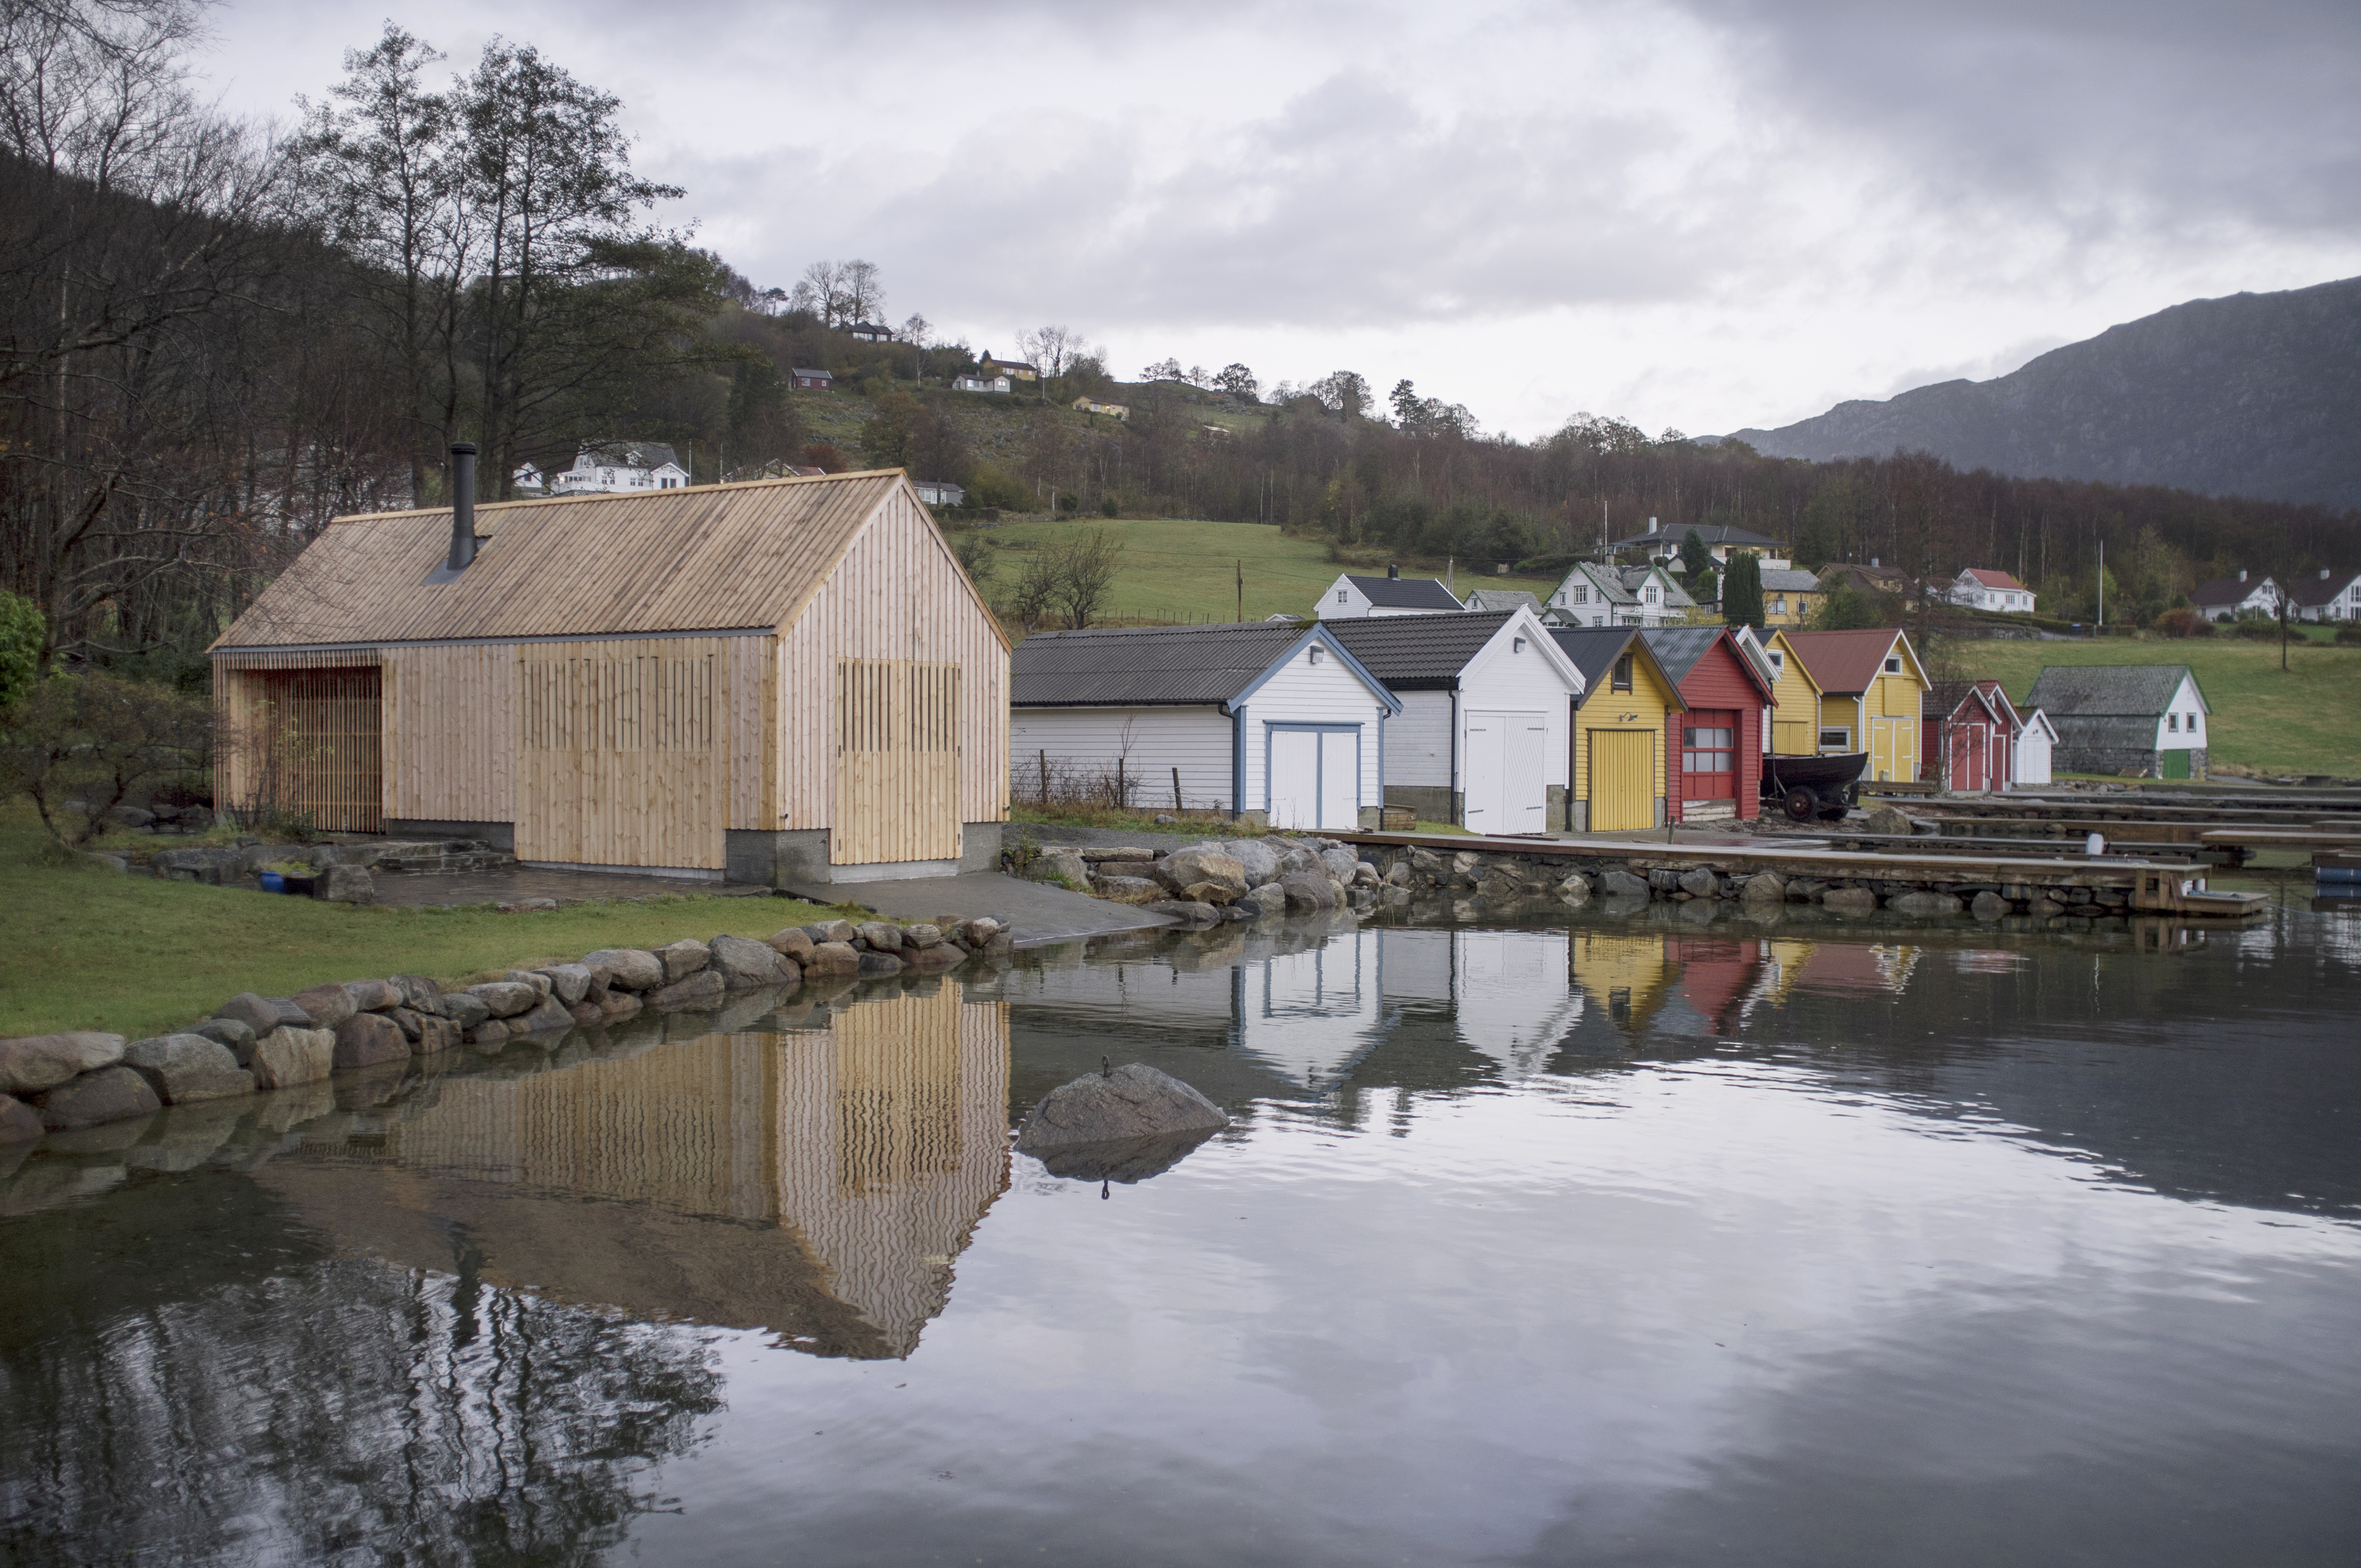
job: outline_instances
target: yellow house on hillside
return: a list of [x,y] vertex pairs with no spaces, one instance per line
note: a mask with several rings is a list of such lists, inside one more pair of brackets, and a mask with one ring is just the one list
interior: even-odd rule
[[1635,627],[1559,629],[1551,633],[1581,672],[1585,683],[1574,718],[1567,828],[1576,831],[1610,831],[1660,828],[1666,823],[1669,715],[1687,709],[1675,684]]
[[[1764,644],[1778,673],[1773,740],[1777,754],[1798,755],[1868,751],[1864,778],[1875,781],[1908,781],[1919,777],[1922,705],[1930,684],[1904,632],[1897,628],[1811,632],[1779,627]],[[1807,717],[1812,722],[1808,735],[1802,726]]]

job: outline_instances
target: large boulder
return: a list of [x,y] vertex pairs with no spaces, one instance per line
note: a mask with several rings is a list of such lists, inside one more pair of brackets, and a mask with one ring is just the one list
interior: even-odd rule
[[447,993],[442,999],[445,1016],[459,1025],[464,1032],[488,1021],[491,1016],[489,1009],[483,1000],[464,990]]
[[1165,897],[1168,890],[1152,879],[1124,874],[1103,874],[1093,878],[1093,892],[1101,899],[1126,904],[1138,904]]
[[50,1131],[72,1131],[77,1126],[98,1126],[104,1122],[121,1122],[127,1117],[145,1117],[164,1108],[148,1080],[122,1064],[88,1072],[36,1098],[32,1107],[40,1110],[40,1124]]
[[164,1104],[179,1104],[251,1094],[257,1084],[253,1074],[240,1068],[231,1049],[203,1036],[178,1033],[136,1041],[126,1048],[123,1061],[145,1078]]
[[1850,916],[1866,915],[1875,912],[1878,906],[1877,895],[1868,888],[1832,888],[1824,894],[1821,901],[1824,907],[1836,913]]
[[372,873],[364,866],[341,864],[329,867],[315,886],[314,897],[322,901],[357,905],[368,905],[376,902]]
[[652,991],[663,985],[666,979],[664,963],[655,955],[645,950],[606,948],[588,953],[579,961],[596,976],[602,977],[610,988],[631,992]]
[[1360,862],[1355,853],[1340,846],[1321,850],[1318,855],[1323,867],[1328,875],[1338,881],[1349,883],[1356,879]]
[[871,950],[890,953],[899,953],[903,945],[902,928],[889,922],[871,921],[860,923],[855,928],[855,934]]
[[38,1113],[30,1105],[12,1096],[0,1094],[0,1146],[39,1138],[45,1131]]
[[727,989],[746,989],[778,984],[783,960],[780,954],[764,941],[725,935],[716,937],[710,945],[711,967],[720,975]]
[[1210,882],[1202,882],[1190,884],[1178,892],[1181,901],[1205,904],[1218,908],[1229,905],[1244,894],[1225,884]]
[[1209,846],[1238,861],[1250,884],[1258,885],[1273,881],[1279,871],[1279,851],[1270,844],[1262,840],[1238,839]]
[[511,970],[505,972],[501,979],[532,987],[538,1002],[548,1000],[555,992],[554,983],[546,971],[537,970]]
[[484,1004],[490,1018],[505,1018],[521,1014],[536,1006],[544,998],[538,988],[525,981],[506,980],[478,983],[466,988],[464,994],[473,996]]
[[1970,912],[1977,920],[1993,921],[2006,917],[2014,913],[2014,905],[2009,899],[1995,892],[1988,889],[1977,892],[1970,905]]
[[1041,850],[1027,863],[1023,874],[1027,880],[1060,884],[1077,888],[1088,888],[1091,870],[1076,850],[1063,846],[1049,846]]
[[403,1004],[405,999],[402,991],[389,981],[378,979],[346,981],[343,988],[356,1011],[385,1011]]
[[1777,875],[1764,871],[1745,880],[1741,889],[1741,902],[1750,905],[1782,904],[1786,896],[1786,885]]
[[1861,825],[1864,831],[1875,835],[1910,836],[1914,831],[1914,826],[1910,817],[1896,806],[1888,804],[1879,806],[1870,810]]
[[1251,885],[1243,863],[1224,849],[1194,846],[1172,852],[1154,864],[1153,876],[1167,888],[1184,894],[1192,886],[1208,885],[1227,891],[1233,898],[1244,895]]
[[807,931],[801,927],[787,927],[768,938],[767,945],[785,957],[801,962],[811,951],[815,944]]
[[1294,913],[1314,912],[1334,909],[1338,902],[1334,883],[1323,875],[1296,873],[1283,877],[1279,884],[1287,911]]
[[464,1040],[464,1030],[456,1021],[444,1017],[417,1014],[420,1032],[412,1048],[419,1055],[434,1055],[457,1047]]
[[217,1009],[215,1016],[234,1018],[247,1025],[259,1036],[279,1026],[313,1027],[315,1020],[292,1000],[282,998],[266,998],[251,992],[236,996]]
[[871,949],[860,952],[858,972],[864,977],[899,973],[905,966],[901,954]]
[[663,963],[666,985],[674,984],[703,970],[710,960],[710,950],[707,944],[691,939],[682,939],[654,950],[656,958]]
[[211,1018],[193,1025],[187,1031],[214,1040],[230,1049],[240,1067],[250,1067],[257,1036],[249,1026],[236,1019]]
[[1677,890],[1689,894],[1693,897],[1711,897],[1719,892],[1719,880],[1712,872],[1700,868],[1683,872],[1677,879]]
[[115,1065],[82,1075],[38,1096],[35,1102],[45,1128],[51,1131],[70,1130],[155,1113],[162,1104],[147,1078],[127,1066]]
[[1578,872],[1573,872],[1566,875],[1555,887],[1556,896],[1563,902],[1575,906],[1586,905],[1591,900],[1593,889],[1590,882]]
[[553,993],[541,999],[527,1012],[506,1020],[512,1031],[528,1035],[569,1029],[576,1022],[573,1011]]
[[0,1094],[27,1095],[38,1093],[68,1081],[81,1074],[109,1067],[122,1060],[126,1042],[122,1035],[94,1032],[71,1032],[0,1040]]
[[375,1014],[355,1014],[335,1027],[334,1066],[339,1069],[366,1067],[383,1062],[405,1059],[412,1053],[411,1044],[392,1019]]
[[1274,850],[1273,875],[1281,880],[1292,874],[1326,874],[1316,849],[1295,840],[1276,839],[1263,841]]
[[656,1008],[672,1009],[717,1006],[727,988],[721,973],[704,968],[651,993],[646,999],[648,1004]]
[[902,929],[902,938],[905,950],[921,950],[933,948],[944,940],[944,936],[939,927],[927,923],[917,923]]
[[1145,1064],[1134,1063],[1077,1079],[1045,1094],[1022,1123],[1016,1145],[1017,1150],[1043,1160],[1054,1174],[1086,1179],[1137,1180],[1166,1168],[1197,1144],[1227,1125],[1227,1117],[1211,1101],[1191,1086]]
[[291,1000],[305,1014],[304,1022],[319,1027],[333,1028],[358,1011],[344,984],[329,981],[301,992]]
[[1649,881],[1625,869],[1614,869],[1605,872],[1599,877],[1597,891],[1609,898],[1623,897],[1647,898],[1653,894]]
[[254,1042],[249,1060],[257,1089],[279,1090],[328,1079],[335,1065],[336,1036],[331,1031],[282,1025]]
[[1902,893],[1888,899],[1886,906],[1894,912],[1906,916],[1946,916],[1960,915],[1964,907],[1962,901],[1955,895],[1930,891],[1920,890]]
[[853,926],[841,918],[808,926],[804,929],[815,944],[832,942],[849,944],[854,934]]
[[860,972],[861,953],[847,942],[825,941],[815,945],[803,962],[804,972],[808,976],[850,975]]
[[585,1000],[592,984],[593,975],[588,966],[579,963],[551,966],[538,971],[549,981],[554,994],[565,1004],[571,1006]]
[[389,981],[401,994],[403,1005],[414,1012],[424,1015],[444,1016],[443,992],[438,982],[428,977],[414,975],[396,975],[390,977]]

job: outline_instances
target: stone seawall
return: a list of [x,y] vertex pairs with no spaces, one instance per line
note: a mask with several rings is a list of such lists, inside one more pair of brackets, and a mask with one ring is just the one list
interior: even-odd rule
[[942,973],[1013,949],[1013,928],[994,918],[936,925],[834,921],[785,928],[763,941],[725,935],[705,941],[683,939],[654,949],[605,948],[579,959],[447,991],[426,977],[406,975],[319,984],[289,998],[243,992],[185,1029],[134,1042],[118,1034],[82,1031],[0,1040],[0,1146],[150,1117],[166,1107],[227,1100],[324,1081],[339,1070],[368,1069],[463,1048],[497,1051],[512,1039],[620,1023],[642,1013],[718,1008],[737,992],[794,994],[803,987],[910,972]]

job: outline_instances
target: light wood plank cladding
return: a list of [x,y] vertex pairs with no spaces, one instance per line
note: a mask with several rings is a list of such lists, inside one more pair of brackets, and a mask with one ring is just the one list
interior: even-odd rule
[[216,712],[225,721],[216,752],[215,800],[226,807],[250,813],[270,810],[301,815],[323,830],[354,832],[381,831],[381,677],[376,663],[353,661],[322,667],[284,668],[255,665],[226,672],[216,685]]
[[953,664],[847,659],[837,662],[837,779],[830,840],[832,864],[854,864],[954,859],[960,854],[961,819],[957,815],[960,666]]
[[515,800],[517,649],[510,644],[389,649],[385,651],[387,732],[386,815],[391,818],[431,821],[512,822]]
[[730,667],[719,639],[643,639],[525,645],[518,650],[516,854],[527,861],[719,870],[723,866],[729,753],[719,736],[729,706],[722,689]]
[[[958,666],[959,748],[954,768],[956,821],[1002,821],[1007,811],[1008,684],[1006,646],[996,621],[978,598],[932,521],[906,486],[889,498],[781,640],[778,759],[780,827],[833,828],[839,781],[839,663],[847,660]],[[890,858],[947,859],[946,853]],[[856,863],[834,850],[835,863]]]

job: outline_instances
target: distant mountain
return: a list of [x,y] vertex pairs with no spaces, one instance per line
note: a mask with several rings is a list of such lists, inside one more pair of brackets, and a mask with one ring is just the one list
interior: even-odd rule
[[2043,355],[2009,375],[1986,381],[1954,380],[1916,389],[1884,401],[1847,401],[1818,416],[1774,430],[1747,429],[1731,433],[1769,455],[1820,460],[1925,450],[1964,470],[1982,467],[2004,474],[2180,487],[2206,493],[2361,509],[2361,278],[2284,292],[2238,295],[2180,304]]

